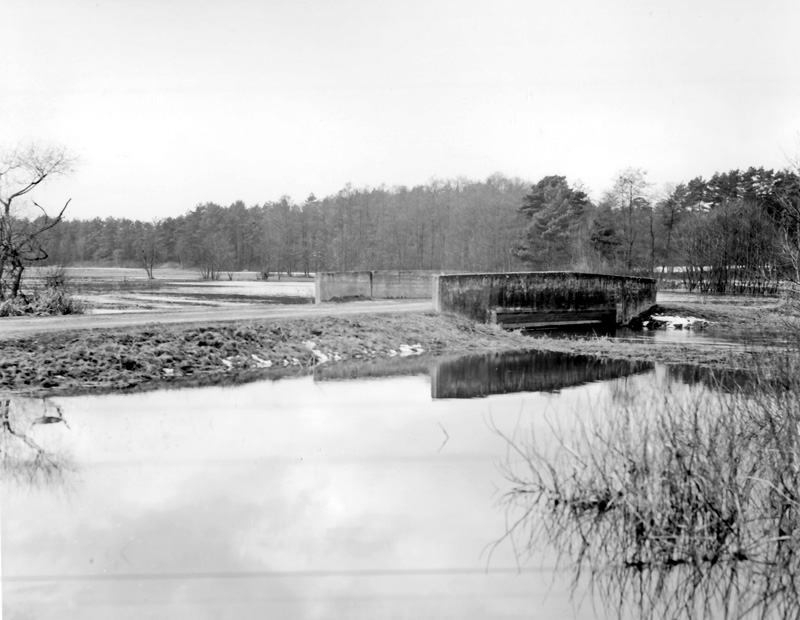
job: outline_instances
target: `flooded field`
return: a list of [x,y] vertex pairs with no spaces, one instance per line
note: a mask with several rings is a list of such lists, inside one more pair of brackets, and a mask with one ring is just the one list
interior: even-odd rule
[[[667,393],[686,405],[712,393],[697,375],[660,366],[537,353],[512,356],[475,356],[428,365],[409,359],[408,376],[384,376],[374,367],[361,379],[357,371],[322,367],[316,376],[232,387],[161,391],[144,394],[2,401],[2,593],[5,618],[231,618],[254,617],[319,618],[570,618],[619,617],[619,610],[576,574],[562,547],[528,534],[531,523],[545,523],[551,507],[529,505],[525,484],[535,482],[525,472],[535,456],[526,451],[531,437],[554,449],[616,411],[633,408],[645,420]],[[620,557],[605,557],[606,567],[620,566]]]
[[[269,280],[263,280],[258,272],[235,272],[213,281],[202,280],[197,271],[177,269],[155,269],[155,279],[148,279],[143,269],[121,268],[81,268],[73,267],[64,269],[68,287],[75,297],[86,305],[88,313],[95,314],[126,312],[177,310],[208,307],[231,307],[256,304],[300,304],[313,303],[314,293],[314,279],[301,277],[279,278],[273,274]],[[32,269],[29,280],[35,283],[42,273],[47,273],[47,268]]]

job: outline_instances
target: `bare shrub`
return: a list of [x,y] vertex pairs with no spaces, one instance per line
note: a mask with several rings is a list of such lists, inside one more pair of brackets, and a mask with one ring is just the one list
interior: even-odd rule
[[85,310],[84,305],[70,294],[67,287],[67,281],[65,269],[60,266],[51,266],[44,270],[42,276],[42,285],[28,294],[21,292],[18,296],[0,302],[0,317],[33,315],[42,316],[53,316],[75,314],[82,314]]
[[55,265],[44,268],[42,275],[43,284],[46,289],[61,289],[65,288],[67,281],[66,271],[64,267],[59,265]]

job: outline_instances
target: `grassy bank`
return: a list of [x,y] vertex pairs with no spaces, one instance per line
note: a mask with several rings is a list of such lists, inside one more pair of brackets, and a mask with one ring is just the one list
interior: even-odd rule
[[425,353],[470,352],[518,347],[519,338],[485,326],[475,326],[465,321],[443,319],[434,315],[361,315],[351,318],[320,317],[316,319],[257,321],[200,326],[161,326],[82,333],[78,335],[62,333],[4,342],[0,373],[0,388],[7,391],[47,394],[119,390],[148,389],[168,384],[189,385],[201,382],[223,382],[263,376],[278,376],[303,373],[326,357],[328,363],[395,357],[401,353],[401,345],[419,345]]
[[[400,356],[404,348],[416,345],[427,355],[450,355],[530,349],[587,354],[602,358],[692,364],[717,368],[741,368],[764,362],[765,352],[733,351],[689,341],[685,343],[623,342],[608,338],[588,336],[570,340],[541,336],[533,337],[455,318],[424,314],[360,315],[349,318],[320,317],[315,319],[258,321],[200,326],[165,326],[86,332],[77,335],[64,333],[4,342],[0,367],[0,387],[1,391],[42,395],[152,389],[166,385],[181,386],[242,381],[257,378],[301,374],[320,363],[359,362]],[[775,309],[737,305],[730,307],[710,306],[704,311],[696,307],[664,307],[660,310],[673,314],[692,314],[713,320],[719,330],[757,321],[775,331],[786,329],[787,314]]]

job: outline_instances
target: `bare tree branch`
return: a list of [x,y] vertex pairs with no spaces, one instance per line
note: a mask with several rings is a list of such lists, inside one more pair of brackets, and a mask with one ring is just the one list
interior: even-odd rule
[[64,147],[46,147],[32,145],[0,153],[0,248],[0,302],[7,297],[14,298],[19,294],[22,273],[31,262],[43,260],[48,256],[44,248],[45,233],[61,222],[71,199],[67,201],[55,217],[50,217],[45,209],[35,201],[31,201],[44,215],[43,221],[32,221],[15,213],[12,207],[14,202],[29,194],[49,178],[70,173],[76,161]]

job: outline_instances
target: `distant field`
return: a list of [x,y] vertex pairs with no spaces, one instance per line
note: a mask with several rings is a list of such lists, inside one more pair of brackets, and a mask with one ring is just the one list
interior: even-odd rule
[[[148,279],[144,269],[100,267],[69,267],[64,269],[67,280],[67,286],[74,296],[85,303],[89,313],[145,311],[165,311],[204,307],[228,307],[240,305],[265,304],[276,305],[312,303],[314,296],[314,279],[305,277],[272,277],[266,282],[257,271],[233,272],[230,280],[225,272],[222,279],[214,281],[201,280],[198,271],[169,268],[154,270],[154,279]],[[49,271],[49,267],[26,270],[26,281],[35,287]]]
[[[140,268],[88,267],[64,267],[68,278],[77,279],[126,280],[147,280],[146,272]],[[184,281],[202,281],[198,271],[175,268],[158,268],[154,270],[155,280]],[[261,273],[254,271],[239,271],[232,273],[233,281],[261,281]],[[279,278],[273,273],[268,281],[280,281],[313,282],[313,273],[309,279],[301,275],[289,277],[284,275]],[[26,278],[35,279],[52,268],[49,267],[36,267],[26,270]],[[218,282],[228,281],[227,273],[223,273]]]

